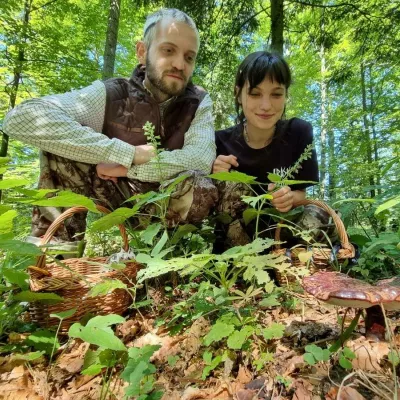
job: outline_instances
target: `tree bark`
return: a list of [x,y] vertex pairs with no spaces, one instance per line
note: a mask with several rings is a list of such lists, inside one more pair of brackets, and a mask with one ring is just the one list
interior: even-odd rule
[[[374,89],[374,85],[371,66],[368,67],[369,81],[369,87],[370,107],[369,111],[371,124],[372,135],[373,141],[374,161],[376,166],[379,166],[378,141],[376,129],[375,118],[375,108]],[[377,190],[379,196],[380,194],[381,196],[382,190],[379,186],[380,186],[381,179],[379,171],[381,169],[378,167],[376,175],[376,183],[378,186]]]
[[278,53],[278,54],[283,55],[283,45],[284,41],[283,39],[284,19],[283,0],[271,0],[271,50]]
[[[18,41],[18,53],[15,62],[13,77],[10,88],[9,93],[9,110],[15,107],[19,86],[22,76],[23,67],[23,63],[25,58],[25,48],[27,40],[27,33],[29,22],[32,4],[32,0],[25,0],[24,9],[23,20],[23,24],[20,38]],[[9,140],[8,135],[3,132],[2,135],[2,139],[0,151],[0,157],[6,157],[8,152]],[[0,202],[2,197],[2,192],[0,189]],[[0,180],[2,180],[4,176],[0,175]]]
[[[368,166],[368,175],[369,185],[374,187],[374,178],[373,174],[371,170],[373,161],[372,158],[372,148],[370,134],[370,129],[368,120],[367,115],[368,115],[367,98],[365,79],[365,71],[364,62],[362,61],[360,66],[361,80],[362,101],[363,117],[363,124],[364,138],[366,149],[366,159]],[[372,187],[370,193],[371,198],[375,198],[375,189]]]
[[327,130],[328,117],[327,112],[327,84],[325,76],[326,72],[326,66],[325,49],[323,43],[321,43],[320,48],[320,56],[321,66],[320,70],[321,74],[321,105],[320,109],[321,115],[321,122],[320,145],[320,197],[325,200],[326,194],[326,188],[327,164],[327,154],[326,150]]
[[121,0],[110,0],[110,4],[108,20],[108,25],[107,30],[105,47],[104,54],[104,62],[102,75],[102,79],[105,80],[113,77],[114,72],[116,51],[118,35],[118,31],[120,14],[120,8]]

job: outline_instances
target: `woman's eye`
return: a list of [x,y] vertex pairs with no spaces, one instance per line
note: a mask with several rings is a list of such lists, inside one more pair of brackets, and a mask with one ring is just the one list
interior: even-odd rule
[[283,96],[284,95],[280,93],[276,93],[271,96],[278,98],[279,98]]
[[261,95],[258,93],[250,92],[249,95],[253,97],[258,97]]

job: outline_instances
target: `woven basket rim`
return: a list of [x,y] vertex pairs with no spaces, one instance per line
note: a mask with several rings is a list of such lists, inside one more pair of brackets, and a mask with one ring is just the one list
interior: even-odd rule
[[[323,201],[317,200],[304,199],[294,204],[293,208],[300,206],[307,205],[315,205],[321,208],[329,214],[332,218],[339,236],[341,247],[336,253],[336,259],[344,259],[353,258],[355,255],[355,249],[353,245],[349,242],[348,236],[346,230],[342,221],[338,214],[327,204]],[[275,241],[280,242],[280,238],[281,226],[278,225],[275,231]],[[318,250],[322,251],[320,247],[316,247],[310,246],[309,248],[305,247],[306,251],[314,251]],[[283,250],[287,251],[287,248],[282,248],[279,243],[275,245],[274,251]],[[326,250],[332,252],[332,250],[329,246]]]

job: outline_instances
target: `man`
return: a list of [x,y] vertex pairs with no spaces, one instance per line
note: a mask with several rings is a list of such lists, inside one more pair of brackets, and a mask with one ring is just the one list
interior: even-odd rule
[[[82,90],[26,101],[14,109],[7,115],[3,125],[5,134],[40,148],[41,173],[38,187],[70,190],[93,198],[112,209],[119,207],[126,199],[134,194],[157,188],[160,181],[171,178],[186,170],[198,170],[205,174],[209,173],[215,156],[215,149],[211,99],[203,89],[192,84],[191,79],[199,46],[199,34],[195,24],[189,16],[177,9],[162,9],[146,17],[143,39],[136,46],[139,62],[130,79],[116,78],[103,82],[97,81]],[[215,203],[217,195],[214,187],[206,179],[192,175],[182,192],[190,192],[191,203],[196,203],[196,185],[202,185],[202,210],[198,207],[190,211],[191,205],[169,213],[176,222],[205,217],[208,209]],[[31,234],[36,237],[43,235],[52,221],[61,213],[59,209],[48,207],[34,208]],[[77,234],[85,231],[85,215],[76,215],[57,235],[64,241],[79,240]],[[154,157],[154,150],[144,134],[143,127],[146,122],[151,122],[164,150],[159,153],[158,161]]]

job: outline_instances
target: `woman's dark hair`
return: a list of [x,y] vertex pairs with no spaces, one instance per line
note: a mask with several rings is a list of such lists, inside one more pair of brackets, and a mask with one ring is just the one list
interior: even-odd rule
[[236,76],[235,85],[235,106],[237,114],[237,122],[243,124],[245,117],[239,103],[238,99],[246,82],[249,81],[249,90],[251,90],[258,85],[267,77],[271,80],[285,86],[286,90],[287,91],[292,81],[290,69],[287,63],[281,55],[263,51],[258,51],[248,55],[239,66]]

